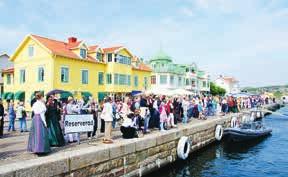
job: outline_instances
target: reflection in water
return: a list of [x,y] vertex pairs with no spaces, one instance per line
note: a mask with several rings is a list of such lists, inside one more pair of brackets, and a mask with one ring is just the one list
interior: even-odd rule
[[255,155],[260,152],[262,148],[261,143],[266,139],[270,137],[269,135],[269,137],[265,137],[251,141],[243,142],[232,142],[234,143],[224,141],[224,143],[222,143],[222,146],[224,150],[225,154],[225,158],[232,159],[236,159],[240,160],[244,158],[245,158],[245,154],[253,153]]
[[[273,128],[272,136],[270,136],[260,139],[243,143],[230,143],[223,141],[220,143],[216,143],[197,152],[192,154],[188,160],[184,161],[178,161],[175,163],[167,166],[167,167],[147,176],[152,177],[188,177],[193,176],[198,177],[223,176],[236,177],[240,176],[267,177],[284,177],[288,176],[288,154],[288,117],[276,115],[271,115],[265,117],[265,123],[269,126]],[[288,115],[288,108],[286,107],[279,110],[280,113]]]

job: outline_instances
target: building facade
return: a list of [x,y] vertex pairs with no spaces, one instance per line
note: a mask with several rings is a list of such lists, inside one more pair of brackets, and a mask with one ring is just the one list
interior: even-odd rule
[[173,63],[172,58],[165,53],[160,49],[155,55],[149,62],[149,64],[153,71],[151,78],[151,87],[154,89],[160,88],[171,89],[176,89],[180,88],[188,90],[194,92],[195,94],[206,93],[210,91],[210,79],[209,74],[204,71],[200,70],[197,65],[193,63],[189,65],[177,64]]
[[[55,89],[59,89],[67,91],[75,97],[88,96],[92,96],[97,99],[102,100],[105,95],[122,95],[134,91],[142,91],[150,87],[150,83],[151,69],[129,51],[126,47],[120,46],[106,48],[102,48],[97,45],[89,46],[83,41],[78,41],[76,37],[71,37],[66,41],[60,41],[35,35],[27,35],[10,58],[14,64],[14,68],[3,70],[4,82],[4,88],[6,93],[5,97],[14,92],[14,99],[19,99],[24,100],[28,104],[32,95],[36,91],[42,91],[45,93]],[[8,82],[10,76],[11,82]]]
[[[4,69],[13,68],[13,63],[8,59],[10,58],[8,54],[4,53],[5,54],[1,54],[0,57],[0,72]],[[1,72],[0,77],[0,94],[3,95],[5,91],[4,88],[4,84],[2,74]]]
[[215,81],[215,84],[220,87],[224,88],[226,90],[226,94],[232,94],[239,93],[240,91],[239,81],[237,80],[233,77],[224,76],[220,75]]

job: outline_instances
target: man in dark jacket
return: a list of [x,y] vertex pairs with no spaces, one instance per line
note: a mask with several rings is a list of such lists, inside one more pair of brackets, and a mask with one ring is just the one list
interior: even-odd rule
[[0,100],[0,138],[4,137],[3,136],[4,122],[4,109],[3,104],[1,98]]

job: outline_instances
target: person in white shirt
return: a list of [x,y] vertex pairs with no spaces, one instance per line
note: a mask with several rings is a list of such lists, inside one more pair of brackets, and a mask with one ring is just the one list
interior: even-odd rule
[[182,123],[185,124],[187,123],[188,119],[188,115],[187,114],[188,112],[189,102],[188,102],[186,97],[184,97],[182,101],[183,113],[183,119]]
[[[78,104],[73,104],[74,100],[72,97],[69,97],[68,99],[68,103],[65,108],[67,110],[65,111],[67,115],[71,114],[79,114],[80,112],[80,108]],[[79,143],[80,137],[80,133],[72,133],[65,135],[65,137],[66,141],[71,142],[76,142],[78,141]],[[65,117],[64,118],[65,120]]]
[[113,110],[111,102],[111,98],[109,97],[105,99],[105,102],[103,106],[103,109],[101,114],[101,118],[105,121],[105,131],[104,136],[103,143],[108,144],[113,143],[112,136],[112,128],[113,114]]
[[44,101],[43,102],[41,93],[37,93],[36,96],[37,101],[33,104],[32,109],[33,113],[34,111],[34,116],[32,120],[32,124],[28,142],[28,151],[31,152],[38,154],[45,154],[51,152],[47,127],[45,116],[46,108]]
[[128,98],[127,96],[124,100],[124,103],[122,105],[122,109],[121,107],[120,113],[123,118],[123,122],[120,128],[120,130],[122,133],[122,137],[126,139],[138,137],[137,132],[137,125],[136,120],[137,120],[134,114],[132,113],[131,112],[128,105]]
[[20,102],[19,102],[17,107],[16,110],[16,119],[19,119],[20,125],[20,131],[23,132],[27,132],[26,117],[27,117],[26,112],[24,107],[24,103],[22,101]]

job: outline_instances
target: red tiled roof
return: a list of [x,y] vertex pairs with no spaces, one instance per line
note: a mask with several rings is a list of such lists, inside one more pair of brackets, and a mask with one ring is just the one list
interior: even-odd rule
[[119,49],[123,47],[124,46],[114,46],[116,47],[105,48],[103,49],[104,53],[112,53]]
[[152,71],[152,69],[150,67],[143,63],[140,63],[138,67],[133,67],[133,69],[137,70],[148,71]]
[[223,79],[227,81],[235,82],[239,82],[233,77],[230,77],[224,76]]
[[[92,62],[103,63],[98,61],[93,57],[88,55],[86,59],[87,60],[84,60],[79,56],[72,51],[71,49],[72,49],[79,46],[80,45],[82,41],[78,41],[74,43],[71,43],[59,41],[43,37],[35,35],[30,35],[34,38],[51,51],[53,54],[69,58],[80,59],[83,61],[88,61]],[[137,68],[135,67],[133,67],[133,69],[140,70],[148,71],[152,71],[150,67],[141,62]],[[114,46],[116,47],[105,48],[103,49],[104,53],[112,53],[119,49],[123,47],[124,46]],[[96,50],[99,46],[97,45],[93,45],[95,46],[89,46],[88,50]],[[135,61],[139,60],[137,57],[133,58]]]
[[93,45],[95,46],[91,46],[87,47],[89,48],[89,51],[94,51],[100,46],[97,45]]
[[53,53],[57,55],[66,57],[71,58],[82,59],[71,50],[73,48],[77,47],[83,41],[78,41],[74,43],[68,43],[51,39],[35,35],[30,35],[33,37],[37,40],[43,45],[47,48]]
[[14,71],[14,67],[10,68],[8,68],[2,69],[2,73],[13,73]]

